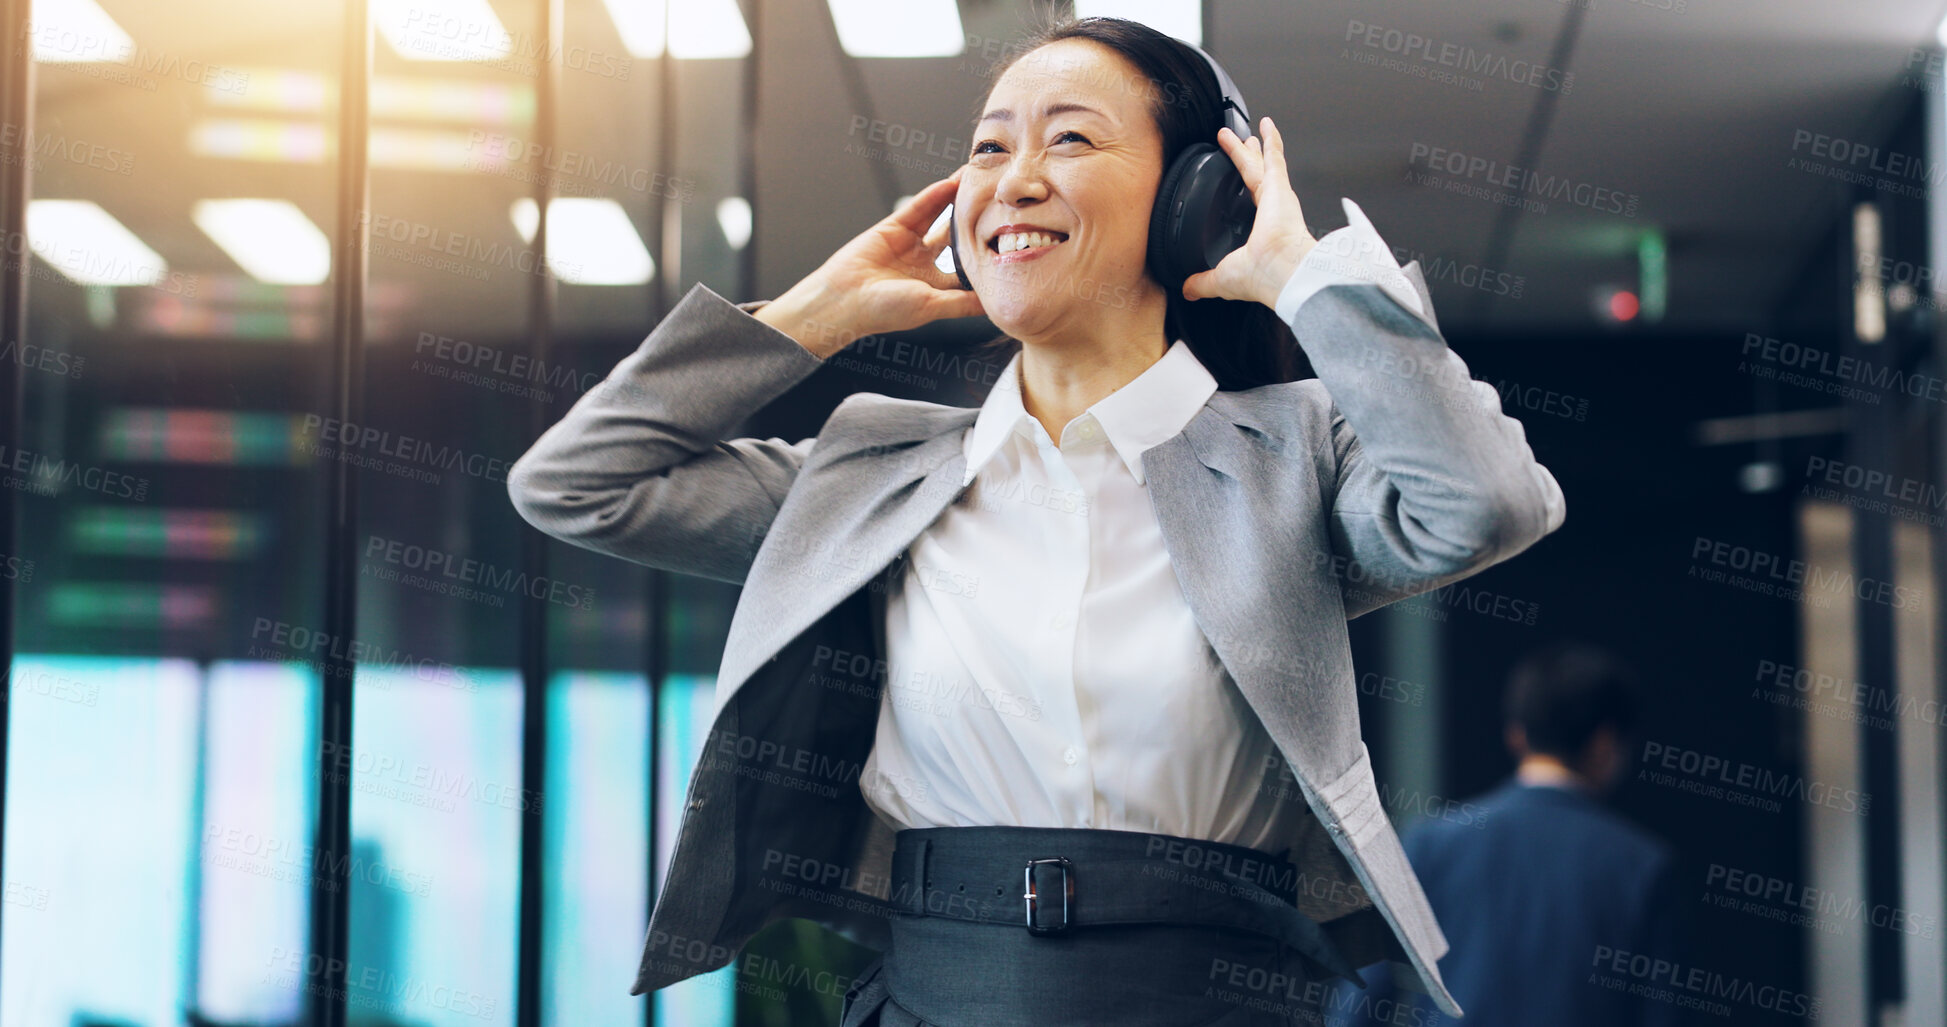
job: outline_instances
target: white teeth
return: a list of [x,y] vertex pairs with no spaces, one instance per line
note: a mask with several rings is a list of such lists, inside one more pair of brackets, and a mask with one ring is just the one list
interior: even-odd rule
[[1050,233],[1038,232],[1021,232],[1001,236],[997,243],[997,251],[1003,254],[1036,247],[1055,245],[1063,240]]

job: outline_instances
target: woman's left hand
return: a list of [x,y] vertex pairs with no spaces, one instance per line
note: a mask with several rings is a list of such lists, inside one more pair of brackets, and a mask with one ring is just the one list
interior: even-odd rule
[[1218,143],[1238,169],[1257,206],[1253,227],[1245,245],[1227,255],[1213,269],[1190,276],[1182,286],[1185,299],[1222,298],[1260,302],[1274,308],[1279,293],[1307,252],[1316,244],[1304,221],[1301,205],[1290,183],[1281,135],[1269,117],[1261,119],[1258,133],[1246,143],[1227,126],[1219,130]]

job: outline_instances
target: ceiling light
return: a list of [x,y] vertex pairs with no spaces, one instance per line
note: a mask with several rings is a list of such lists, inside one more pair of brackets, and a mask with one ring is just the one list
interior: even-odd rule
[[515,57],[515,43],[486,0],[379,0],[372,7],[373,23],[401,57],[411,60],[436,61],[497,61]]
[[91,201],[42,199],[30,201],[27,213],[28,242],[33,252],[68,278],[82,285],[130,286],[155,284],[167,269],[164,259],[99,205]]
[[1074,11],[1076,17],[1102,16],[1123,18],[1144,24],[1166,34],[1198,46],[1202,46],[1202,0],[1075,0]]
[[[607,198],[565,197],[550,200],[546,262],[554,275],[563,282],[586,285],[637,285],[652,280],[655,263],[620,203]],[[532,243],[538,228],[538,207],[531,197],[523,197],[512,203],[511,217],[524,242]]]
[[852,57],[937,57],[954,56],[963,52],[965,42],[955,0],[827,0],[843,49]]
[[45,63],[119,62],[130,58],[134,47],[131,37],[93,0],[33,0],[30,15],[34,59]]
[[192,207],[192,220],[250,276],[264,283],[295,285],[321,284],[328,278],[331,265],[330,243],[325,234],[290,201],[277,199],[229,198],[197,200]]
[[746,57],[751,51],[751,39],[736,0],[684,0],[671,11],[664,0],[603,0],[629,54],[639,58],[655,58],[663,55],[666,35],[671,40],[670,53],[679,59],[718,59]]

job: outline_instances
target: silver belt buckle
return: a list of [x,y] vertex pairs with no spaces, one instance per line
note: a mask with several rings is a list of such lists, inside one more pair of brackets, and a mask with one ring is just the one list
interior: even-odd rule
[[[1040,935],[1059,933],[1070,927],[1071,905],[1074,889],[1071,861],[1065,857],[1029,859],[1024,869],[1024,882],[1025,924],[1030,933]],[[1051,925],[1044,925],[1038,920],[1039,898],[1036,887],[1035,867],[1044,864],[1056,865],[1061,871],[1062,891],[1061,922]]]

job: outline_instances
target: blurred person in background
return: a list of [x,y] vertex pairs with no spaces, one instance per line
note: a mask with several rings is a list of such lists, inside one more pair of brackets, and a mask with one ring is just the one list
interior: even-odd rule
[[[1591,982],[1597,951],[1618,950],[1672,958],[1680,936],[1674,854],[1669,846],[1605,806],[1603,801],[1625,778],[1639,709],[1634,676],[1615,654],[1584,643],[1560,642],[1528,654],[1510,673],[1503,704],[1504,739],[1518,766],[1502,784],[1460,806],[1461,816],[1425,820],[1405,830],[1402,844],[1452,947],[1439,962],[1440,972],[1471,1023],[1501,1027],[1611,1027],[1678,1024],[1682,1012],[1672,1003],[1652,1001]],[[1341,984],[1328,1004],[1338,1026],[1455,1024],[1423,992],[1397,989],[1385,965],[1361,971],[1371,986],[1364,994]]]

